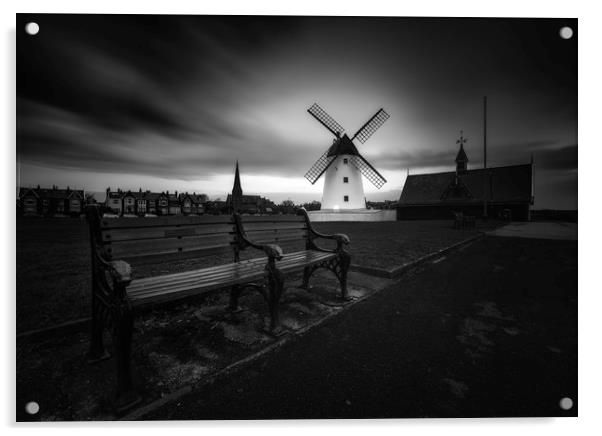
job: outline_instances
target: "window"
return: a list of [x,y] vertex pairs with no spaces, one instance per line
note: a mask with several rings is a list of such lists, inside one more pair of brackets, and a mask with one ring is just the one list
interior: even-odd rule
[[348,160],[349,159],[345,158],[344,157],[343,162],[346,166],[348,164]]
[[345,195],[344,197],[344,201],[347,202],[349,201],[349,196]]
[[343,180],[344,183],[348,183],[348,177],[344,177]]

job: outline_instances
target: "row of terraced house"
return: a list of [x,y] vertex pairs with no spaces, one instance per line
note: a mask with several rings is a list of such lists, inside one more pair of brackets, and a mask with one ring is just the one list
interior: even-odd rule
[[208,197],[204,194],[200,194],[178,193],[176,190],[173,194],[168,191],[157,193],[152,192],[148,190],[144,191],[125,191],[120,189],[113,191],[108,187],[106,193],[105,206],[114,213],[120,215],[138,215],[142,216],[146,214],[163,215],[180,215],[201,214],[205,213],[205,205]]
[[75,190],[68,187],[65,189],[61,189],[54,185],[50,188],[41,188],[39,185],[34,188],[28,187],[19,189],[17,200],[17,210],[21,212],[23,216],[78,216],[83,213],[85,202],[84,190]]

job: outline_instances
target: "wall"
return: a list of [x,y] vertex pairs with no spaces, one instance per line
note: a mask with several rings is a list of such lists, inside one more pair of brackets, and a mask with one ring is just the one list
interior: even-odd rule
[[312,211],[308,212],[309,217],[312,222],[354,221],[359,222],[367,222],[396,221],[396,210],[370,210],[365,212],[361,211],[353,212],[354,211],[337,212]]

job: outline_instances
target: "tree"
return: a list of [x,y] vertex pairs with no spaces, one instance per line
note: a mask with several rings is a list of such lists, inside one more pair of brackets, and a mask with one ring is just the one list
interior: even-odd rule
[[293,214],[296,212],[296,208],[294,202],[290,199],[285,199],[287,200],[283,200],[278,206],[278,209],[281,213],[286,214]]
[[313,211],[320,210],[321,206],[321,203],[318,201],[314,200],[310,202],[302,204],[302,208],[303,207],[308,211]]
[[85,194],[85,198],[84,200],[85,204],[96,204],[97,202],[95,198],[93,193],[87,193]]

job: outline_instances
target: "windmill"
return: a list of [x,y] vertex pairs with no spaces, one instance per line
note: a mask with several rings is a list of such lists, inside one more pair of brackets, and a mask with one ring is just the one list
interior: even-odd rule
[[325,173],[325,177],[321,207],[321,210],[365,209],[365,201],[363,185],[361,175],[365,177],[375,186],[379,189],[386,183],[385,179],[358,151],[353,142],[356,138],[363,145],[390,116],[381,108],[350,138],[344,132],[344,128],[325,112],[318,104],[314,103],[307,111],[335,136],[333,143],[305,174],[305,178],[313,185]]

